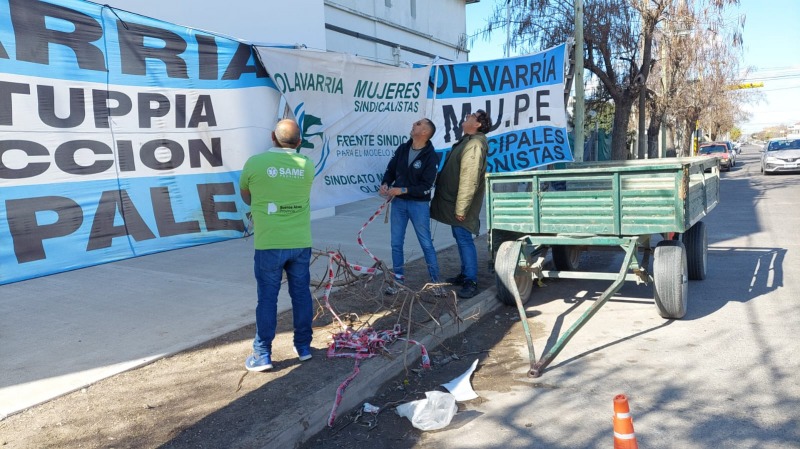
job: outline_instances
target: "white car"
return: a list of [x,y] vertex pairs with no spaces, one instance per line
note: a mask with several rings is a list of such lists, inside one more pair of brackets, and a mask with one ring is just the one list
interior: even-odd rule
[[781,172],[789,172],[800,171],[800,138],[779,138],[769,140],[762,150],[761,161],[761,172],[765,174],[771,174]]

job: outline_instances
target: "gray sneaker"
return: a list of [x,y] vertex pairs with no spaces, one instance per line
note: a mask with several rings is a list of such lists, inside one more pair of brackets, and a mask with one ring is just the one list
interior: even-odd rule
[[385,296],[386,295],[395,295],[399,293],[401,289],[394,284],[400,285],[404,285],[404,280],[399,279],[395,279],[394,282],[395,284],[390,283],[386,288],[384,291]]

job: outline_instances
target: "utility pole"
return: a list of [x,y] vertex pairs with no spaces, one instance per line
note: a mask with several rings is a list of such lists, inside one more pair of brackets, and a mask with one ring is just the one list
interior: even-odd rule
[[507,19],[506,28],[506,32],[507,36],[506,37],[505,54],[505,58],[508,58],[510,55],[511,31],[511,23],[510,4],[510,0],[507,0],[506,7],[506,21]]
[[574,49],[575,64],[574,85],[575,89],[574,124],[574,143],[573,154],[575,162],[582,162],[584,158],[584,123],[585,111],[583,74],[584,68],[584,52],[583,19],[584,13],[583,4],[583,0],[575,0],[575,51]]
[[647,52],[645,48],[647,44],[644,34],[646,24],[647,10],[649,6],[649,0],[643,3],[645,10],[642,15],[641,25],[642,37],[642,69],[639,75],[641,78],[641,84],[638,105],[638,142],[637,159],[643,159],[647,154],[646,121],[646,96],[647,90],[646,85],[649,63],[647,56]]
[[[667,39],[666,32],[662,36],[660,49],[661,55],[662,88],[662,92],[666,93],[670,86],[669,83],[668,71],[669,69],[666,64],[668,60],[666,51]],[[667,141],[666,137],[667,133],[666,112],[666,108],[663,109],[660,131],[660,138],[658,156],[660,158],[666,157],[666,147]]]

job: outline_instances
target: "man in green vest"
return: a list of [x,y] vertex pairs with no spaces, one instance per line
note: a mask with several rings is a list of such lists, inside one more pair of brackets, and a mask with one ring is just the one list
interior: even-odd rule
[[480,226],[479,216],[483,202],[485,187],[485,176],[487,165],[488,142],[485,134],[492,126],[487,112],[479,109],[475,113],[467,115],[462,124],[463,136],[455,144],[447,155],[441,171],[436,179],[436,186],[431,204],[431,218],[443,223],[451,225],[452,234],[456,242],[461,261],[461,270],[458,275],[447,279],[449,283],[463,287],[457,294],[462,298],[471,298],[477,294],[477,252],[474,241],[474,236],[479,234]]
[[294,329],[294,346],[301,362],[312,358],[311,350],[313,311],[313,302],[310,290],[310,264],[312,240],[310,218],[310,193],[314,177],[314,162],[297,152],[302,140],[299,125],[292,120],[285,119],[278,122],[272,136],[274,147],[247,160],[242,171],[239,182],[242,199],[250,206],[254,225],[254,270],[257,283],[256,334],[253,344],[253,353],[245,361],[246,369],[252,371],[264,371],[272,368],[271,352],[277,324],[277,303],[283,272],[285,271],[292,304]]

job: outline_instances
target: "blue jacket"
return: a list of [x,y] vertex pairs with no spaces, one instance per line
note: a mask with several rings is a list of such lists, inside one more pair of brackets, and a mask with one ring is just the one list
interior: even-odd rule
[[397,196],[403,199],[417,201],[431,201],[431,192],[435,182],[440,158],[429,141],[409,166],[408,159],[412,141],[410,140],[398,146],[388,165],[381,183],[391,187],[408,188],[408,193]]

